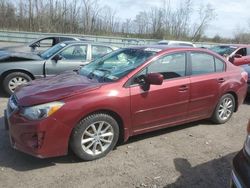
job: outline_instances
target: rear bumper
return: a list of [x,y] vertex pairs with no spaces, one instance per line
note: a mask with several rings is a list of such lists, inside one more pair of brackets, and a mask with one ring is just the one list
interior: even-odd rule
[[245,154],[243,150],[241,150],[235,157],[233,160],[233,168],[231,182],[232,182],[231,187],[241,188],[245,188],[250,187],[250,158]]

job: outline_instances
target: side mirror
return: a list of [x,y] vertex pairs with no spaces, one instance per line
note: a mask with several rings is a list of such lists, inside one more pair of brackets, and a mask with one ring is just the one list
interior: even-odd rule
[[57,62],[62,59],[62,56],[61,56],[57,54],[58,55],[56,55],[51,59],[54,60],[56,62]]
[[38,42],[32,44],[28,47],[34,48],[35,50],[36,47],[40,47],[40,43]]
[[164,79],[162,74],[158,73],[149,73],[146,77],[146,82],[151,85],[162,85]]
[[238,54],[235,54],[234,57],[237,58],[242,58],[242,55]]

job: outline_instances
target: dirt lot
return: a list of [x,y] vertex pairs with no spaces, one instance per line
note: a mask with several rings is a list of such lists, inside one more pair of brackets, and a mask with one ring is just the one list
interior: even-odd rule
[[250,101],[248,98],[245,103],[227,124],[223,125],[214,125],[207,121],[201,121],[155,132],[131,138],[128,143],[119,146],[106,157],[97,161],[87,162],[80,162],[73,154],[63,157],[48,159],[37,159],[17,151],[11,149],[8,138],[8,134],[3,127],[3,111],[7,102],[7,98],[0,94],[0,187],[87,187],[150,187],[154,188],[159,187],[201,187],[206,188],[225,187],[229,186],[232,158],[241,148],[246,135],[245,131],[250,109]]

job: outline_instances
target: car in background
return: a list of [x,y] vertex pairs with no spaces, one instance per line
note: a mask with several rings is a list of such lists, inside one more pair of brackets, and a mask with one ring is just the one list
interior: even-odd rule
[[247,93],[250,94],[250,64],[248,64],[240,66],[248,73],[248,82],[247,80],[248,88]]
[[219,54],[224,57],[235,65],[237,66],[245,64],[250,64],[250,45],[232,44],[234,45],[221,45],[215,46],[209,49]]
[[189,47],[171,47],[163,45],[156,46],[143,46],[131,47],[117,50],[97,59],[75,72],[66,72],[50,78],[35,80],[25,85],[18,87],[9,100],[5,116],[5,121],[9,130],[9,136],[12,147],[36,157],[45,158],[66,155],[70,147],[78,157],[84,160],[93,160],[103,157],[111,151],[117,143],[118,139],[122,141],[127,141],[129,137],[147,132],[209,118],[215,123],[220,124],[227,122],[243,102],[246,94],[247,73],[240,67],[235,66],[217,54],[207,50]]
[[1,48],[0,51],[4,51],[21,52],[31,52],[38,53],[44,51],[49,48],[59,43],[67,41],[90,41],[88,40],[83,38],[67,36],[46,36],[48,37],[43,37],[35,40],[29,43],[24,45],[12,46]]
[[192,47],[196,47],[195,44],[191,43],[193,42],[181,41],[167,40],[161,40],[163,41],[159,41],[158,44],[158,45],[162,45],[177,46],[181,46]]
[[250,121],[248,122],[247,133],[248,133],[247,136],[243,149],[234,157],[233,162],[233,167],[231,179],[231,188],[246,188],[250,187]]
[[96,43],[90,43],[78,41],[65,41],[67,42],[60,43],[39,54],[25,53],[2,52],[0,56],[0,81],[3,88],[6,93],[10,95],[13,93],[17,86],[24,84],[34,79],[39,78],[47,77],[55,75],[67,70],[76,70],[85,65],[89,63],[90,61],[100,57],[118,48],[114,47]]

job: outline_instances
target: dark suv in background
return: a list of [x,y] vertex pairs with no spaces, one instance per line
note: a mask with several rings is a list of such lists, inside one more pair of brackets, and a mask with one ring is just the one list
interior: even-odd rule
[[232,181],[231,186],[233,188],[249,188],[250,186],[250,121],[249,121],[247,130],[248,134],[245,142],[244,147],[235,157],[233,161]]

